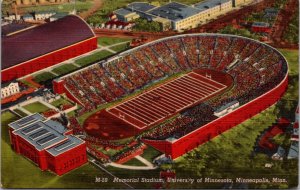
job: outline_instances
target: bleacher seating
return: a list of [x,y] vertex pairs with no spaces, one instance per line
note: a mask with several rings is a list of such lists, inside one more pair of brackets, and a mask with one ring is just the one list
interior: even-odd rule
[[[173,120],[154,129],[143,135],[153,139],[162,139],[172,135],[176,136],[185,134],[204,123],[214,119],[212,112],[219,106],[234,100],[238,100],[241,105],[274,87],[282,79],[287,68],[283,68],[284,62],[279,54],[269,47],[246,38],[208,34],[206,35],[191,35],[168,38],[135,49],[124,53],[119,58],[103,63],[97,63],[64,78],[65,82],[65,86],[70,93],[80,101],[86,111],[94,109],[95,107],[105,103],[111,102],[134,91],[163,78],[179,72],[186,72],[195,69],[206,68],[229,73],[234,79],[234,84],[230,91],[225,92],[220,98],[209,100],[198,106],[181,114]],[[227,67],[236,60],[238,62],[230,68]]]

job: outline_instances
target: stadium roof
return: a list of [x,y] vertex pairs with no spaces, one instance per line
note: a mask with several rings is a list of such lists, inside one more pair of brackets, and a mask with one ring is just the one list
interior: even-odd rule
[[202,10],[204,10],[212,8],[228,2],[232,0],[206,0],[208,1],[201,2],[194,5],[195,8]]
[[1,68],[6,69],[21,63],[43,55],[54,51],[71,45],[84,40],[94,37],[94,34],[90,27],[79,17],[74,15],[69,15],[63,18],[25,31],[17,34],[2,38],[2,64]]
[[[76,146],[82,143],[83,141],[73,136],[64,134],[67,130],[62,124],[53,120],[45,120],[45,118],[39,114],[34,114],[29,116],[28,116],[9,124],[12,129],[14,129],[13,133],[19,136],[23,139],[28,142],[32,145],[38,150],[42,150],[48,148],[46,147],[51,147],[49,151],[52,155],[56,155],[68,150],[71,148]],[[50,146],[56,145],[53,147]]]
[[175,2],[170,2],[172,3],[169,3],[160,7],[155,8],[149,11],[148,13],[164,18],[168,19],[175,22],[189,17],[201,12],[201,10],[194,8],[190,6]]
[[133,9],[137,11],[145,12],[150,10],[151,9],[155,8],[156,6],[150,4],[145,2],[134,2],[132,3],[127,6],[129,9]]

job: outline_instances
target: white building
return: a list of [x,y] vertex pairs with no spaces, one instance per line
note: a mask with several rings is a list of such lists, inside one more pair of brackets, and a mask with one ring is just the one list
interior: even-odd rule
[[20,91],[19,87],[18,82],[13,82],[11,83],[6,86],[2,86],[1,89],[1,98],[5,98],[14,94],[18,93]]
[[38,12],[35,12],[34,17],[35,15],[35,20],[43,20],[47,19],[56,14],[56,12],[52,11],[42,11]]

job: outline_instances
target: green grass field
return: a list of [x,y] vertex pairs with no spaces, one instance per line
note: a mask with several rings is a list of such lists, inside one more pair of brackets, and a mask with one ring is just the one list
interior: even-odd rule
[[35,102],[24,106],[23,108],[27,110],[32,113],[42,113],[50,109],[50,108],[39,102]]
[[19,109],[14,109],[16,110],[12,110],[21,116],[23,117],[27,116],[27,114],[23,112],[23,111]]
[[70,104],[72,103],[67,100],[63,98],[61,98],[59,99],[52,102],[51,101],[51,105],[55,106],[55,107],[59,108],[60,105],[72,105]]
[[298,75],[299,63],[298,65],[299,57],[299,52],[298,52],[299,50],[280,49],[278,50],[282,53],[289,63],[289,75]]
[[119,52],[123,51],[127,49],[129,49],[129,43],[124,43],[126,44],[123,44],[111,47],[109,48],[117,52]]
[[77,67],[75,65],[71,64],[64,64],[64,65],[57,67],[52,70],[53,72],[59,75],[62,75],[68,73],[77,69]]
[[154,159],[162,154],[164,154],[160,152],[154,148],[150,146],[148,146],[144,151],[142,155],[140,156],[142,157],[149,161],[150,162],[152,162]]
[[146,165],[137,159],[135,158],[132,159],[124,163],[124,165],[135,166],[146,166]]
[[128,41],[132,41],[131,40],[130,38],[125,38],[109,37],[100,37],[96,40],[98,40],[98,44],[104,46],[108,46],[119,43]]
[[43,72],[41,73],[40,73],[34,76],[34,81],[38,82],[36,83],[41,83],[54,78],[56,77],[55,75],[49,72]]
[[80,65],[83,66],[88,65],[97,61],[99,61],[113,54],[114,53],[109,52],[109,51],[104,50],[93,54],[76,60],[75,63]]
[[[42,5],[27,7],[20,8],[21,10],[25,12],[42,11],[48,11],[63,12],[69,12],[73,10],[74,8],[74,4],[72,3],[62,3],[64,4],[54,5],[46,5],[40,6]],[[92,0],[87,0],[85,1],[76,1],[75,7],[78,13],[79,12],[80,12],[88,10],[92,5]]]

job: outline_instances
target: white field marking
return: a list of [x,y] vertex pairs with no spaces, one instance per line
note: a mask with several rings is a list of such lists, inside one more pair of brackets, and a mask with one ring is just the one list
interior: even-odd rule
[[184,97],[179,95],[181,94],[178,95],[178,89],[174,89],[166,87],[164,87],[158,90],[163,91],[172,96],[176,97],[184,102],[190,103],[189,102],[193,101],[194,98],[188,97]]
[[[144,129],[147,124],[146,124],[142,127],[140,127],[132,123],[126,119],[123,119],[119,117],[119,116],[112,112],[110,112],[111,114],[121,119],[127,123],[139,129]],[[123,112],[122,111],[123,114],[127,115],[129,114],[127,114]],[[139,119],[133,118],[137,120]],[[143,121],[142,123],[144,123]]]
[[197,89],[196,90],[194,86],[193,88],[185,84],[186,85],[182,84],[181,84],[178,82],[176,83],[169,84],[169,86],[173,87],[178,89],[179,92],[183,92],[182,91],[191,93],[191,95],[198,97],[198,96],[202,97],[200,96],[206,95],[206,93],[202,92],[202,88],[200,91],[199,88]]
[[[161,107],[159,104],[163,104],[164,104],[164,108],[167,108],[167,110],[171,110],[170,111],[174,109],[174,107],[179,107],[177,106],[181,107],[180,106],[176,104],[172,104],[174,105],[170,107],[169,103],[168,105],[167,103],[168,103],[166,99],[164,98],[165,99],[158,101],[160,102],[154,101],[153,103],[153,104],[157,104],[159,105],[156,106]],[[145,96],[144,95],[143,99],[149,99],[151,101],[153,101],[152,99],[149,98],[151,97]],[[148,100],[144,100],[146,101]]]
[[[193,101],[195,99],[197,99],[197,97],[196,97],[191,94],[189,94],[185,91],[182,90],[184,89],[180,89],[180,88],[169,85],[165,87],[167,89],[174,92],[175,94],[183,98]],[[182,96],[183,95],[185,96]]]
[[183,80],[176,82],[180,85],[178,86],[188,86],[191,90],[198,91],[199,91],[200,88],[203,94],[207,94],[207,93],[209,94],[213,92],[204,86],[205,85],[193,83],[193,82],[188,80],[184,81]]
[[[123,105],[120,107],[114,109],[118,109],[128,114],[132,114],[131,117],[135,117],[140,118],[138,119],[144,121],[145,124],[148,124],[152,122],[153,121],[150,121],[154,119],[150,119],[144,115],[144,117],[140,115],[139,115],[132,110],[132,108],[131,108],[124,104],[125,105]],[[128,112],[130,113],[127,113]]]
[[[220,84],[224,87],[219,88],[203,81],[199,80],[196,78],[189,76],[189,74],[186,74],[174,80],[157,87],[139,95],[138,96],[133,98],[132,100],[137,100],[133,103],[138,104],[139,99],[138,101],[137,98],[144,99],[150,99],[153,95],[157,95],[162,96],[164,101],[159,103],[167,104],[170,105],[170,103],[174,103],[174,105],[180,106],[180,107],[176,109],[176,112],[180,111],[204,99],[217,93],[222,90],[227,86]],[[183,79],[190,81],[191,85],[200,85],[199,87],[203,87],[200,84],[205,84],[212,87],[212,88],[205,86],[205,87],[209,88],[214,91],[210,94],[206,95],[203,97],[190,103],[190,102],[182,97],[178,96],[178,95],[170,94],[170,92],[175,92],[175,94],[179,91],[180,93],[180,89],[175,89],[178,91],[175,91],[171,89],[170,88],[168,92],[168,84],[172,83],[174,84],[178,80],[183,83],[183,81],[178,79]],[[129,115],[124,111],[122,111],[115,107],[123,106],[128,108],[128,106],[124,103],[128,103],[131,101],[129,100],[125,102],[124,102],[109,109],[108,111],[114,108],[125,115],[129,116],[145,125],[144,127],[140,127],[132,123],[126,119],[121,119],[139,129],[141,129],[145,128],[150,125],[155,123],[162,119],[163,119],[169,116],[167,115],[168,116],[163,115],[158,119],[152,122],[148,120],[149,116],[145,117],[144,119],[145,114],[139,112],[141,115],[134,114],[131,110],[134,108],[130,108],[130,110],[123,108],[121,109],[124,109],[128,112],[132,113],[134,116]],[[151,122],[150,124],[140,121],[142,120],[140,119]],[[173,99],[174,95],[178,99]],[[117,115],[111,112],[111,113],[119,118]],[[140,105],[138,105],[138,108],[141,110]],[[218,83],[217,82],[213,80],[210,81]],[[151,97],[145,96],[149,94],[150,96]],[[213,90],[214,87],[217,90]],[[200,75],[198,75],[202,77],[204,76]],[[165,87],[167,88],[162,88]],[[147,100],[142,100],[145,101]]]
[[186,77],[184,78],[183,78],[179,80],[176,81],[176,83],[174,82],[170,83],[174,85],[174,84],[179,84],[181,86],[185,87],[187,86],[187,82],[190,86],[188,87],[195,89],[197,92],[199,87],[200,86],[204,86],[201,84],[195,83],[192,81],[187,79],[187,77]]
[[[151,106],[155,107],[156,111],[158,109],[159,110],[165,113],[166,114],[170,112],[168,111],[165,109],[165,110],[161,108],[162,107],[155,104],[157,102],[152,102],[150,106]],[[136,100],[143,102],[145,104],[149,103],[146,99],[145,101],[145,97],[140,97],[140,98]]]
[[[113,108],[115,109],[115,110],[121,113],[126,115],[126,116],[130,118],[130,117],[144,124],[144,125],[148,125],[147,124],[148,121],[149,122],[147,119],[147,123],[146,121],[144,121],[140,120],[144,118],[139,118],[141,117],[137,118],[129,114],[122,110],[120,110],[120,108]],[[121,119],[123,118],[118,117]],[[121,109],[125,109],[123,108],[121,108]]]
[[188,80],[195,83],[199,84],[206,85],[207,88],[213,91],[217,90],[219,88],[215,86],[205,82],[201,80],[195,79],[197,78],[191,77],[190,76],[186,78]]
[[151,118],[144,114],[139,112],[137,113],[134,112],[135,109],[131,107],[127,106],[129,105],[123,104],[121,108],[120,106],[119,109],[126,109],[122,112],[125,112],[125,110],[129,112],[137,117],[139,117],[139,118],[144,120],[148,122],[147,124],[152,122],[152,121],[154,118],[151,119]]
[[[129,102],[128,102],[127,106],[135,110],[136,112],[137,110],[137,114],[138,114],[142,113],[141,114],[149,117],[146,118],[152,118],[156,120],[158,116],[159,119],[160,115],[160,114],[155,113],[157,112],[150,111],[149,108],[148,110],[146,106],[144,107],[141,105],[134,103],[131,101]],[[148,114],[147,116],[147,112],[143,109],[147,109],[149,112],[153,113],[153,114],[149,116]],[[133,104],[135,105],[132,105]]]
[[[170,99],[174,97],[169,98],[169,95],[165,95],[164,93],[163,98],[164,99],[159,101],[165,103],[163,104],[168,104],[172,103],[176,109],[177,110],[182,107],[182,106],[186,104],[186,103],[181,102],[183,101],[177,101],[174,99]],[[159,94],[157,92],[153,92],[153,94],[157,94],[157,95],[162,96],[162,94]]]
[[150,113],[154,113],[153,114],[158,116],[165,113],[165,111],[163,112],[160,111],[160,113],[158,110],[154,110],[150,109],[152,105],[147,104],[143,104],[139,103],[142,101],[137,101],[133,100],[129,102],[135,105],[140,106],[141,106],[145,109],[149,110]]
[[160,96],[163,95],[165,97],[169,97],[167,98],[173,102],[177,102],[178,101],[183,102],[183,104],[186,104],[190,102],[191,101],[187,101],[189,100],[182,98],[184,97],[179,97],[179,96],[172,93],[172,90],[171,92],[162,88],[157,92],[154,93],[156,93],[160,95]]
[[201,77],[212,81],[216,83],[221,85],[222,86],[227,86],[223,84],[216,81],[212,79],[209,79],[195,72],[190,72],[197,75]]
[[[135,97],[132,98],[136,98],[149,93],[152,92],[152,91],[157,89],[163,86],[164,86],[170,82],[166,82],[168,83],[165,83],[150,90],[140,94],[141,95],[139,95]],[[114,106],[108,109],[108,110],[112,109],[117,106],[121,105],[128,101],[131,101],[129,100],[126,101],[120,104]],[[183,77],[187,76],[187,74],[186,74],[182,76],[181,76],[174,80],[177,80]]]

